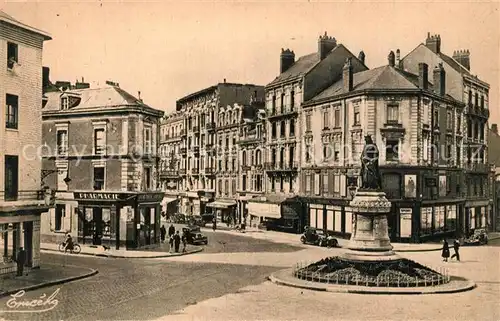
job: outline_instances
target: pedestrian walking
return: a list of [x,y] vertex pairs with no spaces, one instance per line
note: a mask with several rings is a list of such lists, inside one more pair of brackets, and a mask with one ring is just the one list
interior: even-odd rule
[[444,239],[443,242],[442,255],[443,261],[447,262],[450,255],[449,245],[446,239]]
[[166,242],[165,241],[166,233],[167,232],[165,227],[163,224],[160,229],[161,244],[162,243]]
[[213,231],[215,231],[217,227],[217,221],[215,216],[212,221],[212,225]]
[[173,235],[169,237],[169,252],[172,253],[173,253],[174,247],[174,235]]
[[180,231],[176,231],[176,232],[173,237],[174,245],[176,254],[177,252],[178,254],[179,250],[181,239],[179,232]]
[[17,276],[23,276],[24,266],[26,262],[26,253],[22,246],[21,248],[20,246],[17,256],[16,260],[17,266]]
[[457,261],[460,261],[459,249],[460,247],[460,241],[457,239],[456,238],[453,244],[454,252],[455,253],[451,256],[450,260],[454,258],[455,256]]
[[168,230],[168,234],[170,238],[171,237],[175,234],[175,228],[173,224],[171,224]]
[[187,237],[186,233],[183,232],[182,234],[182,238],[181,238],[183,246],[182,251],[182,253],[185,253],[186,252],[187,242]]

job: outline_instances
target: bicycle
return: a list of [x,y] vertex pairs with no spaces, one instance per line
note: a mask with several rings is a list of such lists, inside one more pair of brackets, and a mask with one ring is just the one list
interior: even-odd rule
[[[81,248],[79,244],[75,243],[73,245],[73,249],[68,251],[73,254],[79,254],[81,252]],[[67,243],[63,242],[59,244],[59,251],[61,252],[65,252],[66,250],[66,244]]]

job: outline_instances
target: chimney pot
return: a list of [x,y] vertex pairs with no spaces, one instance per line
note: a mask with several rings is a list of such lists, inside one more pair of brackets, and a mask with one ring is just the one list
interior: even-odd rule
[[365,63],[365,55],[364,51],[360,51],[359,56],[358,54],[358,58],[364,65]]
[[225,79],[224,77],[223,82],[226,83],[226,78]]
[[393,51],[390,51],[390,52],[388,56],[388,62],[389,66],[394,67],[395,63],[395,55]]
[[397,49],[396,52],[395,62],[395,66],[396,68],[400,68],[400,49]]
[[342,74],[343,82],[343,87],[345,92],[349,92],[353,90],[353,69],[351,61],[351,58],[347,58],[345,64],[343,68],[343,76]]
[[283,47],[281,52],[280,59],[280,73],[282,73],[289,69],[295,62],[295,56],[294,52],[289,49],[284,50]]
[[439,54],[440,53],[441,41],[440,35],[430,35],[430,32],[428,32],[428,35],[426,41],[426,46],[432,51],[437,54]]
[[318,40],[318,53],[320,60],[322,60],[337,46],[337,42],[335,38],[334,37],[330,37],[328,36],[326,30],[324,36],[320,36]]
[[433,72],[434,86],[434,92],[438,95],[443,96],[445,95],[446,83],[446,73],[444,69],[443,65],[441,62],[434,68]]

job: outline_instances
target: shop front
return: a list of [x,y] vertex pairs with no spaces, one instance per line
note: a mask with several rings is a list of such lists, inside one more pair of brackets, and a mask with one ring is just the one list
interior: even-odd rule
[[156,247],[160,242],[159,232],[161,213],[161,203],[164,197],[164,192],[121,192],[79,191],[74,193],[74,198],[78,203],[77,213],[78,217],[78,242],[82,244],[100,245],[118,249],[125,247],[129,249],[140,249]]
[[229,225],[236,223],[236,206],[237,204],[235,200],[228,200],[223,199],[219,200],[216,200],[212,202],[206,204],[206,207],[212,209],[212,214],[216,219],[218,223],[225,223]]
[[165,219],[167,219],[179,212],[179,199],[177,196],[173,195],[166,194],[163,198],[161,203],[162,209],[162,214],[166,215],[165,216]]
[[329,199],[304,197],[303,201],[305,205],[305,226],[311,227],[328,232],[343,238],[350,238],[352,231],[352,226],[353,216],[352,209],[348,205],[348,201],[340,199]]
[[283,195],[267,195],[262,197],[258,197],[248,200],[246,205],[251,227],[261,228],[265,228],[269,230],[273,230],[294,233],[300,233],[303,229],[303,220],[301,219],[302,205],[298,197],[290,197]]
[[468,201],[465,203],[464,232],[465,235],[471,235],[475,229],[483,228],[488,229],[489,218],[490,208],[489,200],[480,200],[478,201]]

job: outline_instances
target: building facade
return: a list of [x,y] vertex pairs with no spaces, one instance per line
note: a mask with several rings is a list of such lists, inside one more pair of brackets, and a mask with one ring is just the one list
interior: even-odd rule
[[492,224],[492,205],[490,200],[489,179],[490,166],[488,162],[488,139],[489,99],[489,85],[470,72],[471,62],[469,50],[455,50],[452,57],[445,54],[441,49],[442,45],[440,35],[432,35],[428,34],[425,44],[420,44],[405,57],[401,60],[402,68],[406,71],[414,73],[418,72],[418,63],[425,63],[432,67],[441,63],[446,73],[445,89],[449,95],[465,104],[463,114],[457,127],[463,135],[458,141],[459,156],[462,160],[463,172],[463,184],[464,188],[460,189],[460,195],[465,201],[461,218],[463,222],[461,233],[466,234],[476,228],[486,228]]
[[36,152],[41,143],[42,95],[42,57],[44,41],[52,39],[47,33],[23,24],[0,10],[0,60],[4,66],[0,70],[0,104],[5,109],[0,115],[2,127],[0,131],[0,196],[0,239],[2,254],[0,265],[0,273],[16,272],[17,266],[14,261],[20,248],[24,247],[27,257],[26,267],[40,267],[40,226],[41,214],[48,210],[41,191],[41,161]]
[[157,167],[158,163],[157,144],[159,125],[159,119],[163,116],[163,112],[147,106],[140,98],[136,98],[122,89],[116,83],[108,82],[103,88],[89,88],[88,84],[80,82],[75,85],[65,82],[55,82],[55,88],[45,94],[48,99],[42,113],[43,120],[42,129],[44,147],[43,152],[43,168],[46,174],[44,183],[57,191],[55,208],[42,221],[42,239],[46,242],[61,242],[66,232],[78,237],[78,242],[85,244],[102,245],[117,248],[138,248],[153,247],[159,244],[160,204],[165,194],[157,190]]
[[227,83],[224,79],[224,83],[220,83],[184,97],[177,101],[177,110],[184,115],[184,131],[180,154],[182,158],[181,167],[182,186],[180,212],[187,215],[214,215],[219,221],[230,224],[236,222],[237,214],[236,203],[238,184],[238,163],[237,142],[242,114],[241,106],[248,103],[252,96],[262,97],[264,93],[264,87],[255,85]]
[[160,125],[159,148],[160,161],[159,166],[159,177],[161,189],[165,192],[165,196],[162,202],[162,211],[166,214],[171,215],[179,212],[179,201],[178,196],[182,186],[182,180],[180,174],[181,162],[182,158],[180,152],[183,147],[182,142],[182,136],[185,122],[183,113],[179,112],[175,112],[170,114],[166,114],[162,119]]
[[[305,223],[301,214],[301,203],[288,201],[300,193],[301,156],[305,151],[302,141],[306,119],[303,115],[302,104],[314,97],[341,77],[343,64],[347,58],[352,58],[353,70],[360,71],[368,69],[364,64],[364,53],[358,59],[347,48],[325,33],[318,40],[318,51],[301,57],[296,61],[294,52],[288,49],[282,51],[280,57],[280,74],[266,86],[266,136],[264,158],[265,179],[264,183],[266,194],[259,200],[249,201],[248,208],[250,216],[258,218],[266,224],[268,228],[301,232]],[[289,203],[285,207],[284,202]]]

